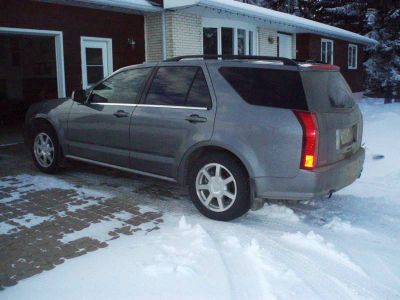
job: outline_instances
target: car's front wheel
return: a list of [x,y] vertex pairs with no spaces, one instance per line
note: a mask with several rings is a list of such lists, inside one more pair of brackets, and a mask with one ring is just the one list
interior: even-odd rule
[[43,172],[48,173],[54,173],[58,170],[60,158],[60,153],[58,139],[55,133],[53,128],[49,125],[45,124],[39,124],[34,130],[32,138],[31,149],[33,159],[36,167]]
[[245,169],[241,163],[233,157],[224,153],[217,152],[202,157],[192,165],[189,175],[189,191],[193,202],[200,212],[204,215],[212,219],[224,221],[228,221],[241,216],[249,210],[250,206],[250,195],[249,178]]

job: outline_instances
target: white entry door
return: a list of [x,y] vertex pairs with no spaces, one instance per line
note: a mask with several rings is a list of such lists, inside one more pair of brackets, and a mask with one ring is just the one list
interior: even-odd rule
[[104,38],[81,37],[81,49],[82,71],[82,85],[83,89],[87,89],[105,77],[112,73],[113,69],[112,56],[112,40]]
[[280,57],[284,57],[292,59],[293,57],[293,40],[292,35],[282,34],[278,34],[279,38],[279,55]]

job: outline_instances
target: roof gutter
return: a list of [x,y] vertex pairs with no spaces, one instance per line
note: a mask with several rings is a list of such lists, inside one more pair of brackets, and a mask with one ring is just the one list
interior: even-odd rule
[[73,6],[77,6],[91,8],[95,8],[105,10],[114,10],[119,12],[132,13],[137,13],[141,14],[146,13],[152,13],[161,12],[163,9],[150,3],[148,5],[137,3],[118,0],[37,0],[43,2],[62,4]]
[[240,16],[244,16],[256,19],[272,24],[288,26],[297,28],[296,33],[311,33],[356,42],[361,44],[370,45],[377,44],[376,40],[360,35],[356,33],[318,22],[288,14],[257,6],[236,1],[206,0],[189,0],[185,1],[171,0],[164,0],[164,7],[167,9],[183,9],[196,6],[231,13]]

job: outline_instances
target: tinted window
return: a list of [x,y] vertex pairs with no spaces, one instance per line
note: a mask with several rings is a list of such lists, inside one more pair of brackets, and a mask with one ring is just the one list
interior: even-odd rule
[[337,109],[341,109],[352,108],[355,104],[352,92],[346,81],[340,72],[326,71],[303,71],[301,74],[307,96],[309,106],[313,111],[322,112],[328,112]]
[[153,80],[146,99],[146,104],[180,106],[184,106],[185,104],[188,93],[198,69],[198,67],[184,66],[186,67],[160,67],[158,70],[156,75]]
[[224,67],[221,67],[219,71],[237,93],[247,102],[254,105],[303,110],[308,110],[307,104],[302,83],[299,72],[295,71],[277,70],[258,68]]
[[190,91],[187,98],[187,106],[194,107],[205,107],[210,108],[212,103],[211,100],[208,87],[203,71],[200,69],[198,69],[197,73],[194,80]]
[[144,83],[150,72],[152,68],[145,68],[141,69],[137,69],[129,70],[118,73],[102,82],[93,89],[92,94],[91,102],[100,103],[114,103],[133,104],[138,102],[138,96]]

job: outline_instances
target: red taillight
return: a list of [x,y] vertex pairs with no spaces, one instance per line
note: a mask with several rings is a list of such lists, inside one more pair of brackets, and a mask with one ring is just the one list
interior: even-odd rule
[[318,126],[316,117],[314,113],[298,111],[294,111],[294,112],[300,123],[302,127],[303,131],[303,143],[302,147],[301,168],[304,169],[311,170],[315,168],[317,164],[318,146]]

